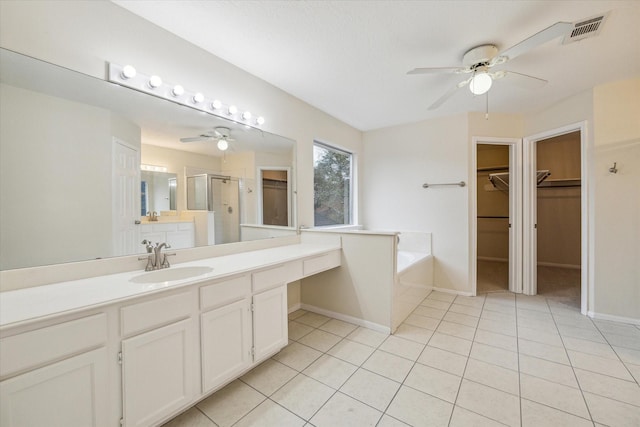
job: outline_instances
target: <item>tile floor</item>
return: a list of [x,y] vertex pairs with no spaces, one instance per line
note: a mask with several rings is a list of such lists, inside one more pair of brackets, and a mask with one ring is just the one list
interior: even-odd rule
[[168,423],[165,427],[289,426],[348,427],[373,426],[640,426],[640,326],[584,318],[575,308],[542,297],[495,293],[474,297],[463,297],[433,291],[394,334],[390,336],[303,310],[291,314],[289,326],[290,344],[275,356]]

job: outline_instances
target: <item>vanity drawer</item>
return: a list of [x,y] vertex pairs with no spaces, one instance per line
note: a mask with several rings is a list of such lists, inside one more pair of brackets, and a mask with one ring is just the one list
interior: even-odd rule
[[251,277],[249,273],[238,277],[232,278],[209,285],[200,288],[200,305],[202,310],[212,309],[250,296],[251,290]]
[[192,292],[181,293],[155,299],[145,302],[123,307],[121,310],[121,315],[122,333],[123,337],[129,336],[143,331],[168,324],[189,317],[192,311]]
[[192,222],[185,222],[181,223],[177,223],[177,227],[178,231],[189,230],[194,230],[194,223]]
[[290,280],[286,263],[278,266],[252,274],[253,292],[258,292],[278,286],[286,283]]
[[4,338],[0,340],[0,378],[19,372],[40,366],[104,345],[107,340],[107,321],[106,314],[101,313],[90,316],[38,329],[17,335]]
[[340,250],[334,250],[334,251],[318,256],[303,260],[303,273],[304,277],[315,274],[319,272],[333,268],[341,265],[341,254]]

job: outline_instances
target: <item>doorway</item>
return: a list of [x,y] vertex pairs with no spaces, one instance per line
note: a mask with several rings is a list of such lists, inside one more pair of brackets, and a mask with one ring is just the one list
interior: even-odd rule
[[471,237],[473,242],[471,250],[471,276],[475,294],[500,291],[522,292],[521,258],[521,219],[522,215],[521,188],[522,165],[521,158],[521,140],[506,138],[485,138],[473,137],[473,147],[472,164],[476,174],[476,179],[471,181],[472,207]]
[[531,243],[536,245],[531,249],[532,258],[530,292],[575,308],[581,308],[582,254],[582,238],[581,234],[582,216],[582,150],[580,129],[531,141],[531,163],[537,172],[535,185],[531,182],[530,197],[534,234]]

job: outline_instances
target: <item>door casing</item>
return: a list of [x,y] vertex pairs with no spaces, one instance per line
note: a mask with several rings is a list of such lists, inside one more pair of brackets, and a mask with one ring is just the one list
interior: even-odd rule
[[593,306],[593,273],[590,269],[591,243],[589,236],[589,226],[590,222],[589,211],[589,172],[590,153],[588,149],[587,121],[580,122],[525,137],[523,141],[523,163],[525,167],[523,183],[523,227],[524,233],[523,244],[523,293],[530,295],[537,295],[537,198],[535,177],[536,171],[536,142],[577,131],[580,131],[581,167],[581,308],[581,314],[586,315],[589,306]]
[[470,226],[471,241],[470,256],[470,277],[473,295],[477,295],[477,172],[477,145],[506,145],[510,147],[509,154],[509,170],[510,174],[509,185],[509,222],[511,226],[509,230],[509,291],[517,293],[522,293],[522,197],[521,193],[522,185],[522,140],[518,138],[472,137],[471,167],[472,171],[469,190],[471,199]]

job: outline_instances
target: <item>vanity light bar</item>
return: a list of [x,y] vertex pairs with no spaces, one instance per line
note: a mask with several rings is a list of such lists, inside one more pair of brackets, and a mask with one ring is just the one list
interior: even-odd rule
[[216,99],[209,99],[202,93],[189,91],[179,84],[173,84],[165,82],[157,75],[145,75],[140,73],[131,65],[123,66],[109,62],[109,71],[108,80],[113,83],[162,98],[227,119],[252,127],[260,127],[266,122],[262,116],[256,116],[247,110],[242,112],[234,105],[227,105]]
[[169,168],[162,166],[158,166],[143,164],[141,164],[140,168],[142,171],[161,172],[167,172]]

